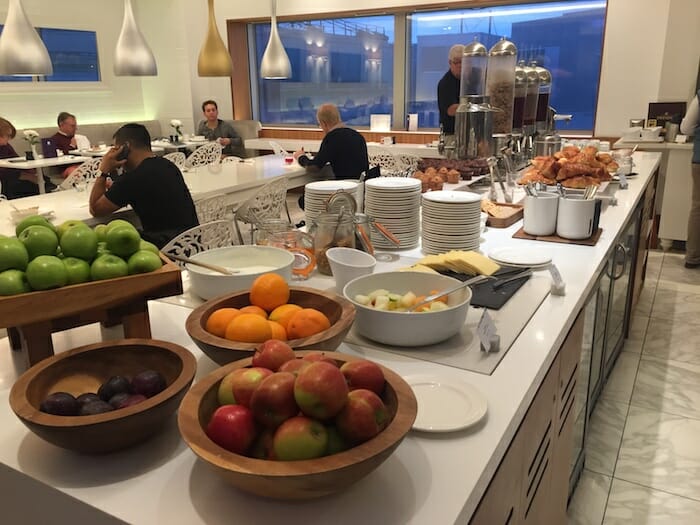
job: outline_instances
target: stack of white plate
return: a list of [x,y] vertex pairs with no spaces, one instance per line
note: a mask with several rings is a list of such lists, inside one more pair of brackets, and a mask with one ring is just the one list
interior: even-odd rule
[[344,180],[325,180],[312,182],[305,185],[304,209],[307,223],[308,225],[322,213],[326,212],[326,204],[329,197],[337,191],[342,190],[352,195],[357,201],[358,189],[358,183],[354,181]]
[[[383,225],[389,231],[397,237],[400,242],[399,248],[412,248],[418,245],[420,227],[419,215],[421,192],[421,183],[419,179],[403,177],[380,177],[365,181],[365,213]],[[398,247],[374,229],[371,235],[371,241],[375,247],[389,249]]]
[[477,194],[463,191],[431,191],[422,195],[422,249],[424,253],[431,254],[442,253],[451,250],[477,250],[480,244],[481,222],[481,196]]

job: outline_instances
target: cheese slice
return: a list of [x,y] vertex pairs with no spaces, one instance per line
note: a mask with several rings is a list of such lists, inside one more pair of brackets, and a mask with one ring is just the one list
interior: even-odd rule
[[420,264],[415,264],[409,267],[400,268],[398,271],[412,271],[426,273],[438,273],[436,270],[430,267]]
[[430,255],[418,261],[418,265],[425,265],[438,271],[443,270],[448,270],[469,275],[491,275],[497,271],[500,267],[497,263],[475,251],[461,251],[453,250],[446,253],[438,255]]

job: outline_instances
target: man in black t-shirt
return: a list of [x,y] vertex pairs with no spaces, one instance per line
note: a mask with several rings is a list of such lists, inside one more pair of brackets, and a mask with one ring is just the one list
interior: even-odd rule
[[449,69],[443,76],[439,82],[437,88],[438,105],[440,117],[440,124],[442,124],[444,133],[449,135],[454,134],[455,128],[455,116],[459,103],[461,72],[462,57],[464,46],[458,44],[450,47],[448,58]]
[[[151,150],[151,138],[146,128],[139,124],[125,124],[114,135],[114,147],[104,156],[100,165],[101,176],[97,177],[90,198],[90,211],[93,216],[106,216],[127,205],[131,205],[141,222],[143,230],[141,233],[143,238],[161,247],[178,234],[199,224],[192,198],[179,169],[169,160],[154,155]],[[106,189],[106,177],[109,175],[113,176],[114,182],[110,188]],[[121,176],[114,175],[118,167],[124,167],[125,171]],[[119,159],[125,155],[126,159]]]
[[323,168],[326,164],[330,164],[334,174],[335,179],[359,179],[362,172],[368,170],[369,164],[366,142],[363,136],[353,129],[343,126],[338,108],[332,104],[322,104],[317,112],[317,120],[324,133],[324,137],[318,152],[311,160],[302,149],[293,154],[301,166],[316,169]]

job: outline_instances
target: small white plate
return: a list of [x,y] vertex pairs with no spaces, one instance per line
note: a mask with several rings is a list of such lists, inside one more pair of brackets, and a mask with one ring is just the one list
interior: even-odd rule
[[496,262],[508,265],[515,266],[539,267],[549,265],[552,260],[551,256],[545,251],[530,249],[526,249],[518,247],[505,247],[494,250],[489,253],[489,257]]
[[417,399],[417,416],[412,429],[428,432],[450,432],[465,429],[479,422],[487,414],[487,400],[480,391],[466,383],[434,375],[412,375],[404,378],[411,387]]

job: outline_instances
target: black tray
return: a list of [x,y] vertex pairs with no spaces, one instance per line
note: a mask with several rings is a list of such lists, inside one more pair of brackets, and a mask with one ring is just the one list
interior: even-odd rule
[[[471,305],[475,307],[482,307],[495,310],[499,310],[529,279],[532,275],[526,275],[519,279],[510,282],[495,290],[493,288],[501,279],[491,279],[471,286],[472,294]],[[510,277],[525,270],[527,268],[503,266],[492,275],[495,277],[505,279]],[[473,276],[451,271],[441,271],[440,273],[447,276],[453,277],[461,281],[465,281]]]

